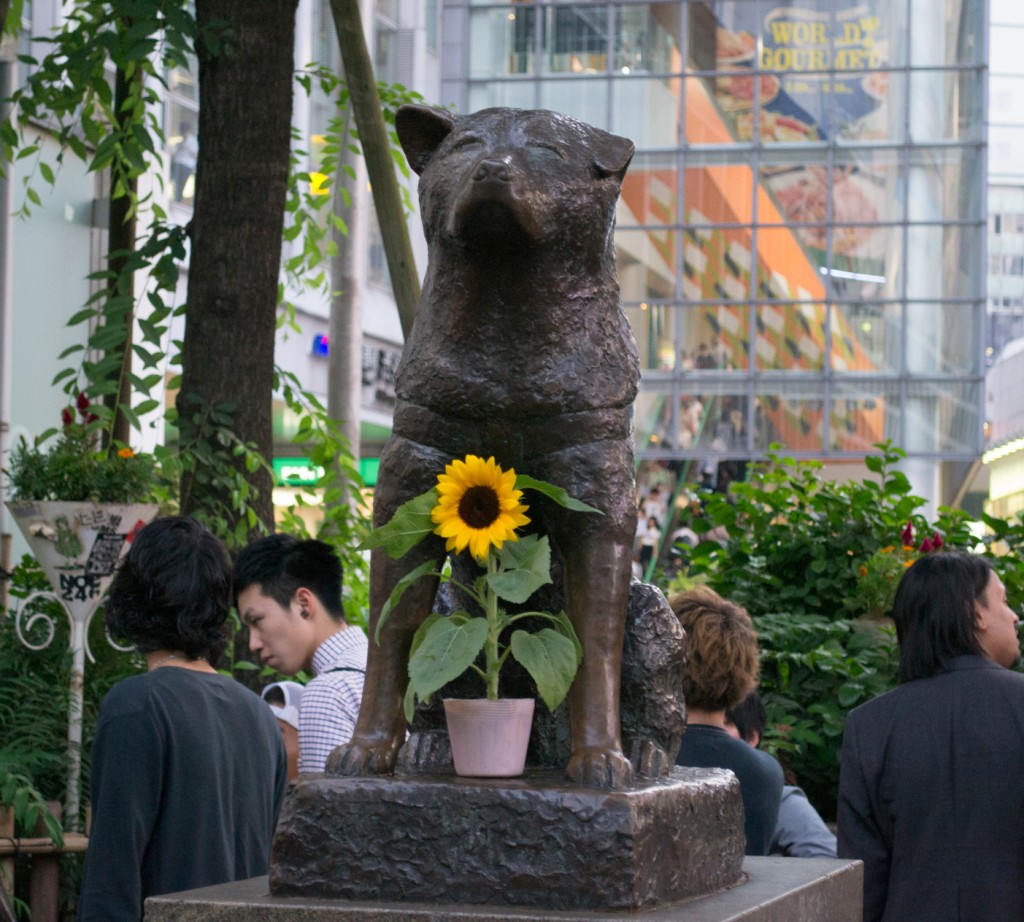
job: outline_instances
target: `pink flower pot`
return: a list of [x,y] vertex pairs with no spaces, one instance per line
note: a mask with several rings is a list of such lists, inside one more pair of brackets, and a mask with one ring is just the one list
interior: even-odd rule
[[535,703],[533,698],[520,699],[445,699],[444,704],[455,770],[457,775],[479,777],[515,777],[523,774]]

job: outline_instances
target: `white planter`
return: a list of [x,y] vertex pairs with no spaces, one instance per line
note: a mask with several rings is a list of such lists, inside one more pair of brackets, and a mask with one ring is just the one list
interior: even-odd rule
[[6,503],[16,523],[58,596],[74,621],[87,622],[101,602],[112,579],[117,563],[128,550],[138,531],[155,518],[159,510],[158,505],[18,500]]
[[535,703],[533,698],[519,699],[445,699],[444,703],[451,747],[456,775],[476,777],[516,777],[523,774]]

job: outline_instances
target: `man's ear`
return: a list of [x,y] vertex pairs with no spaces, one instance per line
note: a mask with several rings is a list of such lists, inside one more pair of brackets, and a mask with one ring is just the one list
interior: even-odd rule
[[294,592],[293,601],[298,605],[300,615],[303,619],[310,617],[315,599],[314,594],[307,588],[301,587]]

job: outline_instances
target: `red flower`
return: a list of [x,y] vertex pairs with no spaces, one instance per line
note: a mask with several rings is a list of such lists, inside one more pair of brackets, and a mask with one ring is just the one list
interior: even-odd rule
[[909,521],[901,532],[901,540],[903,545],[912,545],[914,540],[914,529],[912,523]]
[[933,550],[937,550],[941,549],[944,545],[943,539],[939,533],[935,532],[932,538],[932,542]]
[[76,403],[78,410],[84,413],[90,407],[90,402],[87,396],[84,392],[79,392]]
[[933,544],[930,538],[926,538],[921,544],[918,550],[923,554],[931,552],[934,549]]
[[69,427],[74,423],[74,415],[72,410],[66,407],[61,412],[61,419],[64,426]]

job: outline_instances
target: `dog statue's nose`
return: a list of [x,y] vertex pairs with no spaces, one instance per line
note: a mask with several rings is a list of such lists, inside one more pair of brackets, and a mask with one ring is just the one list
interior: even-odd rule
[[474,181],[484,181],[489,179],[493,179],[505,182],[510,180],[509,168],[507,162],[503,160],[488,159],[482,161],[478,166],[476,171],[473,177]]

